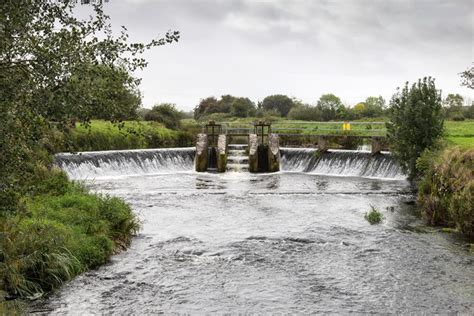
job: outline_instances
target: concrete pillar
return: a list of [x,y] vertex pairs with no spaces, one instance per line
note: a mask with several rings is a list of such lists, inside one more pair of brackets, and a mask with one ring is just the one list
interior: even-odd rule
[[329,142],[327,137],[325,136],[319,136],[318,141],[318,151],[322,153],[326,152],[329,148]]
[[227,150],[226,135],[222,134],[218,136],[218,141],[217,146],[218,144],[217,153],[217,172],[224,172],[226,171],[227,157]]
[[268,135],[269,146],[268,155],[268,164],[269,168],[268,172],[278,172],[280,169],[280,158],[279,143],[279,139],[278,134],[273,134],[273,133]]
[[258,141],[257,134],[250,134],[249,137],[249,171],[252,172],[258,172]]
[[206,134],[197,134],[196,150],[195,163],[195,168],[197,172],[203,172],[207,171],[208,157],[208,139]]
[[373,155],[380,154],[380,153],[382,149],[382,141],[381,137],[372,137],[371,150],[371,154]]

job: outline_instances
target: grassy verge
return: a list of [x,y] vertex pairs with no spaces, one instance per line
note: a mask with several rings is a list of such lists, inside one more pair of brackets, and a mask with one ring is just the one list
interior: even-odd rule
[[0,234],[1,238],[0,257],[0,310],[12,299],[36,298],[48,292],[82,272],[105,263],[112,254],[124,248],[130,243],[131,237],[138,229],[138,221],[128,205],[117,198],[88,193],[82,185],[70,182],[62,171],[54,170],[42,171],[42,179],[37,183],[35,193],[25,197],[20,211],[10,214],[0,214]]
[[194,146],[194,134],[185,129],[178,131],[169,129],[156,122],[124,122],[121,127],[106,121],[93,120],[88,128],[78,124],[65,139],[64,150],[79,151],[113,150],[172,147],[179,147]]

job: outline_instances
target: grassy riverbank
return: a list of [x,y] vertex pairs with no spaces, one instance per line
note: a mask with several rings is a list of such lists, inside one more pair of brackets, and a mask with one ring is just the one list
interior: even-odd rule
[[70,182],[62,171],[42,169],[36,171],[39,179],[36,183],[34,192],[25,196],[18,212],[3,215],[0,219],[0,230],[2,234],[0,256],[0,314],[6,312],[10,300],[17,298],[36,298],[48,292],[82,272],[105,263],[112,254],[124,248],[130,243],[131,237],[138,229],[139,225],[137,219],[127,204],[117,198],[88,193],[82,185]]
[[121,125],[114,124],[110,122],[98,120],[93,120],[88,128],[79,124],[66,136],[63,147],[65,150],[78,151],[120,150],[125,149],[159,148],[172,147],[181,147],[194,146],[194,137],[196,136],[187,129],[179,130],[171,130],[156,122],[147,122],[129,121],[125,122]]

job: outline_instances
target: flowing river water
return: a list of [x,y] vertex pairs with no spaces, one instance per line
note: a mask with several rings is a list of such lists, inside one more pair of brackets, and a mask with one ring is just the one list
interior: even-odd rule
[[[388,154],[373,159],[367,152],[336,151],[318,158],[312,150],[283,150],[282,172],[271,174],[250,174],[246,172],[230,172],[219,174],[193,172],[194,149],[158,150],[86,153],[79,155],[58,155],[57,162],[72,178],[83,180],[92,190],[124,198],[133,208],[141,219],[142,229],[128,250],[112,257],[109,264],[79,276],[45,301],[38,310],[49,313],[95,314],[216,313],[421,313],[472,313],[474,308],[474,257],[440,233],[417,233],[414,228],[423,223],[415,216],[412,204],[414,197],[407,182]],[[370,225],[363,217],[371,205],[381,210],[386,219],[380,225]]]

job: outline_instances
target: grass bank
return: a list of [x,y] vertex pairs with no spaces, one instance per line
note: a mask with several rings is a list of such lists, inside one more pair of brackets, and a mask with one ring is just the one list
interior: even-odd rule
[[171,130],[156,122],[146,122],[128,121],[118,125],[110,122],[98,120],[93,120],[88,127],[77,124],[76,128],[72,129],[68,135],[64,138],[62,149],[66,151],[91,151],[110,150],[133,149],[176,147],[181,147],[194,146],[194,141],[195,135],[186,129],[180,130]]
[[132,236],[139,228],[138,221],[128,205],[118,198],[89,193],[81,184],[70,182],[63,171],[42,169],[37,172],[41,180],[37,182],[33,193],[25,196],[21,207],[17,212],[9,214],[0,214],[1,245],[0,250],[0,314],[5,312],[18,301],[13,299],[37,298],[50,291],[82,272],[105,263],[111,255],[129,245]]

